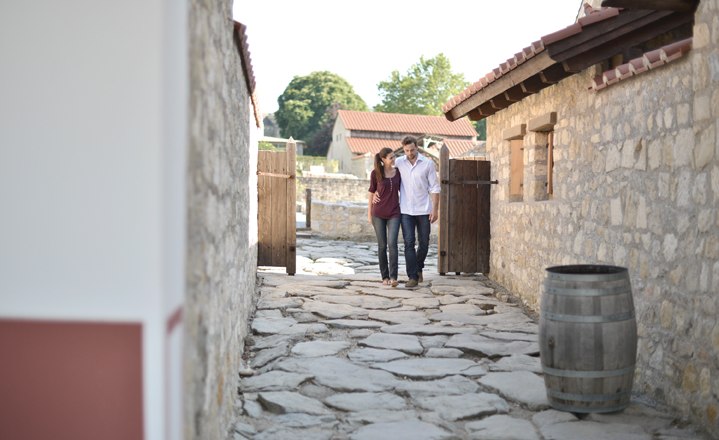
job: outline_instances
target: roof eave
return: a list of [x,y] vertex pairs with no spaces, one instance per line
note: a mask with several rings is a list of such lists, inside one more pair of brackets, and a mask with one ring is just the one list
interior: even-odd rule
[[545,50],[497,78],[450,108],[444,114],[451,122],[467,115],[472,120],[483,119],[530,95],[621,52],[626,48],[659,35],[693,20],[693,12],[652,11],[626,11],[620,15],[592,25],[590,29],[551,42],[545,42]]

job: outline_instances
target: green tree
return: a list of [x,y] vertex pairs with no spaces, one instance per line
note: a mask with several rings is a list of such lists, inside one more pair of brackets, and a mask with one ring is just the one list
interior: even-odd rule
[[380,82],[377,86],[382,102],[374,107],[374,111],[392,113],[418,114],[425,115],[442,115],[441,108],[450,98],[465,89],[469,84],[464,78],[463,74],[452,74],[450,62],[444,54],[440,53],[433,58],[427,59],[421,56],[419,62],[411,66],[404,77],[397,71],[392,72],[389,80]]
[[333,125],[336,117],[336,108],[350,110],[367,111],[368,107],[362,98],[356,94],[352,86],[345,80],[336,74],[324,71],[310,73],[306,76],[295,76],[278,99],[278,109],[274,114],[282,136],[286,138],[291,137],[308,142],[320,142],[308,146],[306,153],[312,155],[325,155],[328,149],[331,138],[324,135],[316,136],[319,131]]
[[486,118],[478,121],[472,121],[475,129],[477,131],[479,140],[486,140]]

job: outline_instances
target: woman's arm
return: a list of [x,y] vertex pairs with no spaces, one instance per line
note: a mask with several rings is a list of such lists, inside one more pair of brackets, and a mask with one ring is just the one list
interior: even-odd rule
[[373,199],[375,195],[376,194],[372,192],[368,192],[368,206],[367,215],[368,221],[371,225],[372,221],[372,211]]

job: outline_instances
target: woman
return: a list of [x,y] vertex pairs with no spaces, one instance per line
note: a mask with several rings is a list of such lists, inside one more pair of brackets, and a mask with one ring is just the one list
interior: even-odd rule
[[[391,148],[384,148],[374,157],[374,167],[370,177],[370,185],[368,197],[368,220],[373,226],[377,237],[379,262],[383,284],[394,287],[398,285],[397,277],[398,273],[398,248],[397,243],[400,221],[399,191],[401,180],[400,172],[394,168],[395,157]],[[372,203],[376,191],[379,196],[379,202]],[[389,260],[387,254],[389,250]]]

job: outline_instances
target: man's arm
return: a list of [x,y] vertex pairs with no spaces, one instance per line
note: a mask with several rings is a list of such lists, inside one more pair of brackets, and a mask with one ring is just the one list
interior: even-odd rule
[[437,177],[437,173],[433,162],[431,160],[428,175],[428,181],[429,191],[431,196],[432,202],[432,211],[429,218],[431,223],[433,223],[437,221],[439,217],[438,213],[439,203],[439,195],[441,188]]
[[439,217],[438,213],[439,203],[439,193],[433,193],[431,194],[432,202],[432,211],[430,214],[429,219],[431,223],[433,223],[437,221]]

